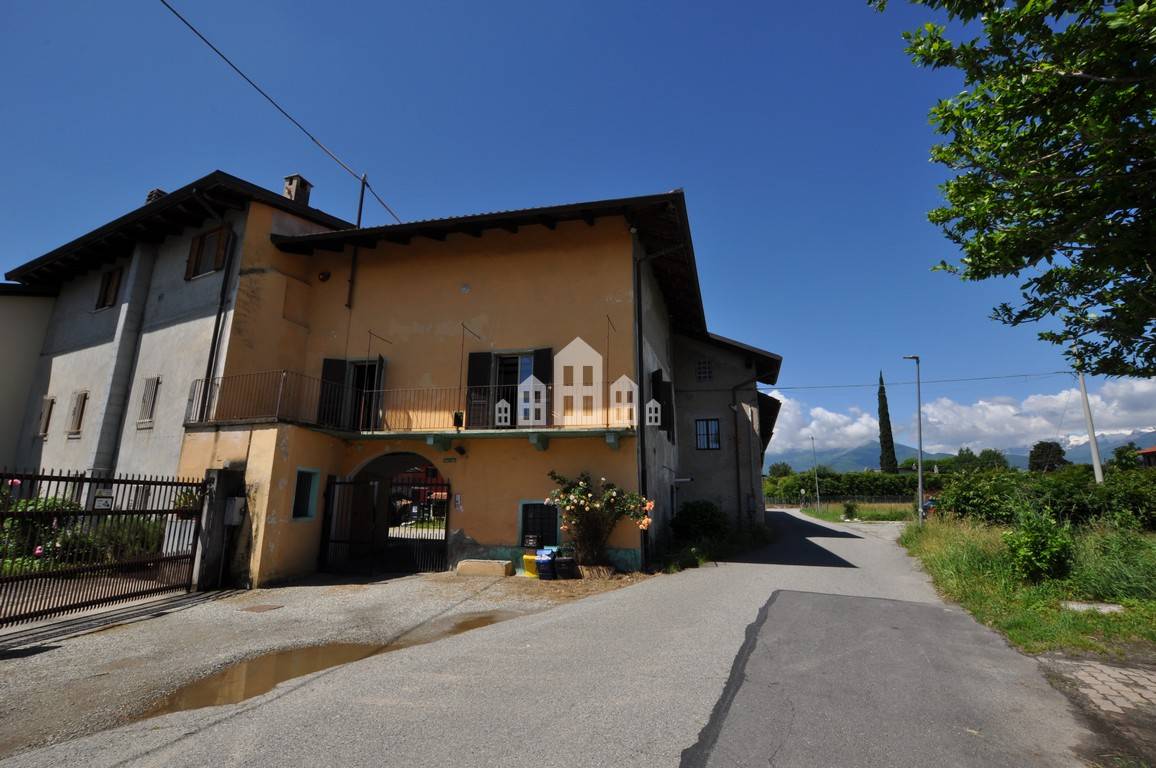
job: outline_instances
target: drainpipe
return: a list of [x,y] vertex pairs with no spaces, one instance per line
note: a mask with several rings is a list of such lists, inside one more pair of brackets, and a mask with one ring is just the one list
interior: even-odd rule
[[[643,318],[641,288],[641,266],[646,256],[637,236],[637,228],[631,224],[630,231],[632,236],[633,292],[635,313],[634,328],[636,343],[636,373],[639,395],[635,413],[638,424],[637,434],[638,480],[639,493],[645,498],[647,494],[646,445],[645,401],[644,374]],[[648,531],[640,531],[640,549],[642,553],[642,568],[645,572],[649,565]]]
[[743,497],[742,491],[741,468],[739,460],[740,450],[739,427],[739,408],[737,394],[739,389],[758,381],[757,376],[739,383],[731,388],[732,400],[731,406],[734,426],[733,431],[735,478],[736,488],[737,520],[741,529],[744,514],[741,508]]

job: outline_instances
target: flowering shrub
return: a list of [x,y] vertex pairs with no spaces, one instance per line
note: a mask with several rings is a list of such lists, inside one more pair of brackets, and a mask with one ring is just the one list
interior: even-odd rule
[[552,471],[548,475],[559,487],[551,491],[545,502],[558,508],[561,515],[561,530],[573,542],[579,563],[586,565],[606,564],[606,544],[614,528],[621,519],[629,518],[642,530],[647,530],[651,523],[650,513],[655,503],[634,492],[622,489],[602,478],[596,484],[585,471],[572,480]]

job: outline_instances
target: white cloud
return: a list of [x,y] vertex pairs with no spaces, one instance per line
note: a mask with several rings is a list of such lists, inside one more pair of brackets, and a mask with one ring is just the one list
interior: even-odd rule
[[[1071,387],[1052,393],[1033,394],[1021,400],[1004,396],[984,398],[967,405],[942,396],[924,404],[924,444],[929,451],[955,453],[961,446],[1007,448],[1026,446],[1043,439],[1059,439],[1073,446],[1085,442],[1082,408],[1078,389]],[[783,405],[768,453],[774,454],[809,446],[812,433],[818,447],[853,447],[878,438],[878,421],[855,405],[841,413],[814,407],[776,392]],[[1107,382],[1089,396],[1098,433],[1125,433],[1132,430],[1156,427],[1156,379],[1120,379]],[[899,422],[892,414],[897,441],[914,444],[914,420]]]
[[772,395],[781,400],[782,405],[768,453],[777,453],[810,446],[811,434],[814,438],[818,449],[854,446],[878,439],[878,421],[876,417],[856,407],[849,408],[847,414],[837,413],[821,407],[806,408],[805,404],[776,391]]

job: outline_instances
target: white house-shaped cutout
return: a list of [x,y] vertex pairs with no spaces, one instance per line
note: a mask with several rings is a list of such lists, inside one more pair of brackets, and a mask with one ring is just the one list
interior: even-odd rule
[[578,336],[554,356],[554,423],[559,426],[580,425],[596,425],[603,422],[602,409],[602,384],[603,378],[602,355]]
[[646,426],[661,426],[661,405],[657,400],[652,399],[646,403],[645,414],[645,422]]
[[518,386],[517,399],[517,420],[519,426],[547,426],[547,386],[532,374]]
[[500,427],[507,427],[511,426],[511,405],[504,399],[497,401],[495,408],[495,426]]
[[622,375],[611,385],[609,394],[611,415],[610,425],[620,427],[633,427],[637,425],[638,386],[627,376]]

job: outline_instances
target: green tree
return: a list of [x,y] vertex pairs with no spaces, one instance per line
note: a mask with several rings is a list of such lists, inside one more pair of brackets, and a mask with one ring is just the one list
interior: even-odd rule
[[954,464],[954,468],[959,471],[971,470],[977,468],[978,463],[978,459],[975,453],[969,448],[965,446],[959,449]]
[[776,462],[771,464],[768,470],[768,477],[780,478],[789,476],[795,473],[793,469],[787,462]]
[[1138,452],[1140,449],[1136,442],[1130,441],[1127,443],[1117,447],[1113,450],[1113,458],[1108,462],[1110,466],[1124,470],[1136,469],[1142,466]]
[[[930,156],[956,174],[942,186],[946,204],[928,215],[963,252],[959,264],[940,263],[939,268],[969,281],[1020,277],[1020,300],[995,307],[992,317],[1013,326],[1056,317],[1060,327],[1039,332],[1039,338],[1060,346],[1069,358],[1089,372],[1110,375],[1156,376],[1156,169],[1156,4],[1148,0],[911,0],[983,34],[956,41],[948,39],[945,26],[931,22],[905,35],[907,51],[918,66],[956,69],[963,74],[964,90],[937,103],[929,114],[936,131],[947,139],[933,148]],[[887,0],[867,0],[870,5],[883,11]]]
[[1032,446],[1029,456],[1029,471],[1049,472],[1070,463],[1065,457],[1065,452],[1058,442],[1052,441],[1041,441]]
[[976,468],[988,470],[994,469],[1007,469],[1009,466],[1009,462],[1002,452],[992,448],[988,448],[981,450],[977,457]]
[[886,391],[883,376],[880,370],[878,389],[878,411],[880,454],[880,470],[887,473],[898,473],[898,468],[888,406]]

